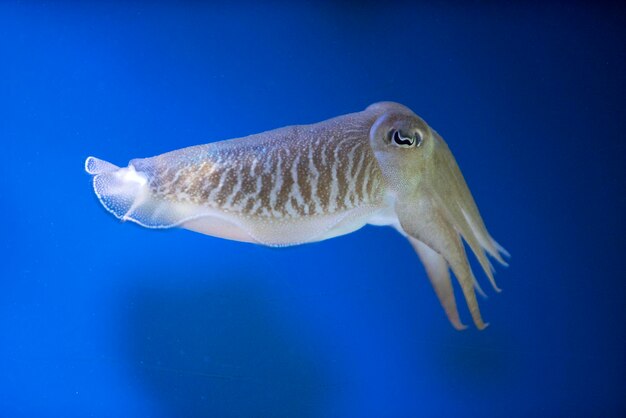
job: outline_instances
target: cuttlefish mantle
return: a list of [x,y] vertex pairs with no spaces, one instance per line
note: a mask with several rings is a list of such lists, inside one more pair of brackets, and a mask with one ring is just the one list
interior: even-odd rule
[[472,196],[453,156],[443,139],[420,118],[405,106],[390,102],[372,104],[363,111],[341,116],[315,124],[285,127],[245,137],[189,147],[148,158],[131,160],[127,167],[121,168],[93,157],[87,158],[85,168],[93,177],[94,190],[102,205],[117,218],[134,222],[148,228],[166,228],[179,227],[217,237],[272,246],[287,246],[319,241],[350,233],[368,224],[391,226],[405,236],[416,252],[452,325],[458,329],[465,328],[458,315],[450,271],[459,283],[475,325],[481,329],[485,327],[476,299],[475,289],[482,293],[470,268],[463,242],[470,248],[492,285],[498,291],[488,255],[505,265],[502,255],[509,255],[488,233]]

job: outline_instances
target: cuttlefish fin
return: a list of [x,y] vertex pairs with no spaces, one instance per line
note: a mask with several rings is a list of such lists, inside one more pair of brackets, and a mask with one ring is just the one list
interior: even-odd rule
[[179,225],[183,220],[191,217],[194,213],[188,206],[176,204],[163,199],[157,199],[152,195],[149,185],[149,177],[146,173],[139,171],[131,164],[127,167],[119,167],[106,161],[90,156],[86,161],[85,166],[86,171],[93,176],[93,187],[96,195],[106,210],[122,221],[131,221],[148,228],[169,228]]
[[451,324],[458,330],[462,330],[467,327],[460,320],[452,285],[448,264],[444,258],[425,244],[412,237],[408,236],[409,241],[418,255],[425,268],[427,275],[444,310]]

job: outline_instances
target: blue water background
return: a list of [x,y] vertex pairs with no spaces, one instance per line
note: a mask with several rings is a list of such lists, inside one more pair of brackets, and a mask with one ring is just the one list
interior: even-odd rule
[[[433,3],[235,3],[230,5],[56,2],[8,2],[0,3],[0,208],[3,222],[0,244],[0,417],[39,417],[333,416],[344,417],[473,416],[622,416],[626,415],[625,226],[626,16],[620,4],[439,2]],[[321,243],[280,250],[222,240],[182,230],[154,231],[117,221],[99,206],[82,165],[92,154],[118,164],[190,145],[241,136],[290,124],[314,122],[364,108],[380,99],[405,103],[442,134],[452,148],[491,232],[513,255],[510,268],[498,268],[499,295],[479,276],[489,297],[479,303],[490,328],[457,332],[448,323],[412,249],[394,230],[374,227]],[[464,302],[460,314],[470,323]]]

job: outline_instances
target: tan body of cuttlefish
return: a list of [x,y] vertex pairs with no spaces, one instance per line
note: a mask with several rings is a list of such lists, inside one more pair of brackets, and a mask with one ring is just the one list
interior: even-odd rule
[[476,300],[475,289],[482,293],[471,271],[462,240],[466,241],[496,290],[492,267],[486,253],[505,265],[500,253],[507,254],[489,235],[454,158],[443,139],[410,109],[397,103],[381,102],[372,105],[362,112],[349,114],[311,125],[290,126],[246,137],[185,148],[150,158],[131,160],[128,167],[121,168],[93,157],[86,159],[86,171],[92,175],[95,192],[104,207],[119,219],[132,221],[149,228],[179,227],[218,237],[273,246],[287,246],[319,241],[353,232],[367,224],[392,226],[409,240],[425,267],[427,274],[448,317],[455,329],[465,328],[459,318],[450,277],[451,269],[460,285],[477,328],[485,328]]

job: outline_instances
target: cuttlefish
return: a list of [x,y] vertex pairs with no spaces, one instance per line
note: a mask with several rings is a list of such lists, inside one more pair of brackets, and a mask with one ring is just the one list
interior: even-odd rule
[[289,126],[245,137],[184,148],[149,158],[132,160],[123,168],[93,157],[86,158],[85,169],[93,178],[93,188],[102,205],[117,218],[149,228],[166,228],[179,227],[217,237],[278,247],[316,242],[354,232],[367,224],[393,227],[408,240],[424,265],[428,277],[452,325],[459,330],[465,328],[459,317],[451,280],[450,269],[460,285],[474,323],[480,330],[486,326],[481,317],[475,291],[482,293],[468,262],[463,240],[471,250],[494,288],[498,290],[493,275],[494,270],[486,254],[503,264],[506,252],[489,234],[458,166],[446,143],[427,123],[405,106],[390,102],[379,102],[368,107],[363,111],[345,115],[314,124]]

